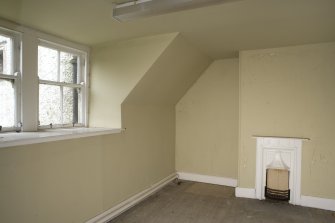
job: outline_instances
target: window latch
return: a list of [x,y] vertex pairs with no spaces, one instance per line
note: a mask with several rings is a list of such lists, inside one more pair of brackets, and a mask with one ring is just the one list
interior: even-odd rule
[[16,129],[16,132],[21,132],[22,130],[22,126],[23,126],[22,122],[19,122]]

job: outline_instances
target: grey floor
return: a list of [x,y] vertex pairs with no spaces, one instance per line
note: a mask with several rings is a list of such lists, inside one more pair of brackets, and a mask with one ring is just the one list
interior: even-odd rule
[[302,223],[335,223],[335,214],[334,212],[292,205],[285,203],[266,200],[262,201],[251,199],[235,198],[234,193],[234,188],[222,186],[190,182],[183,182],[179,185],[171,183],[155,194],[108,223],[220,223]]

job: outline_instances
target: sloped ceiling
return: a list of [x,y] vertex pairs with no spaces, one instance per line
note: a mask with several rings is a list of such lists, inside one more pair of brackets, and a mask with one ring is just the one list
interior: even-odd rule
[[170,105],[174,106],[187,91],[201,75],[211,62],[209,58],[196,49],[179,35],[178,35],[157,59],[148,70],[143,77],[134,88],[123,102],[123,104],[134,104],[157,105]]
[[179,32],[202,51],[213,58],[220,58],[236,56],[239,50],[286,46],[299,44],[331,41],[335,41],[335,0],[240,0],[213,6],[179,12],[121,23],[112,19],[112,0],[1,0],[0,16],[7,19],[81,43],[93,46],[108,42],[155,34]]

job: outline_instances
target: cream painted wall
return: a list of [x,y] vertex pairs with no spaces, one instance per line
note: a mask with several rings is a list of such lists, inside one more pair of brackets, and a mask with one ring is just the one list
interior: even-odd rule
[[85,138],[1,149],[0,154],[0,222],[13,223],[21,222],[34,223],[83,223],[131,196],[145,189],[169,175],[175,172],[174,155],[174,115],[174,108],[168,109],[164,107],[143,107],[129,106],[124,109],[129,128],[126,133]]
[[[112,123],[111,117],[121,105],[122,100],[136,92],[136,96],[127,98],[122,104],[122,124],[128,129],[120,134],[116,134],[16,147],[0,149],[0,222],[13,223],[21,222],[30,223],[82,223],[105,211],[175,172],[175,104],[208,66],[210,60],[181,37],[177,37],[173,34],[159,37],[142,38],[111,47],[95,49],[92,74],[91,119],[93,123],[105,122]],[[167,85],[163,87],[164,91],[156,91],[155,87],[147,89],[139,88],[135,89],[137,85],[147,86],[153,83],[157,76],[167,75],[163,80]],[[150,92],[155,95],[155,100],[146,100],[146,96]],[[164,70],[168,70],[173,65],[172,72],[167,74]],[[179,62],[171,65],[169,58]],[[179,63],[187,56],[187,63]],[[171,84],[181,79],[184,83]]]
[[62,141],[24,146],[5,148],[0,148],[0,222],[12,223],[23,222],[36,223],[83,222],[102,211],[102,202],[103,197],[102,184],[103,168],[102,170],[103,152],[102,146],[104,143],[101,137],[91,137],[72,140]]
[[241,52],[240,57],[240,137],[239,160],[239,187],[255,188],[255,153],[256,145],[252,135],[261,135],[303,137],[311,138],[311,141],[303,142],[302,155],[302,195],[335,199],[335,181],[332,176],[335,169],[335,90],[335,43],[322,43],[324,44],[306,45],[263,50],[245,51]]
[[121,104],[123,101],[160,55],[178,34],[166,34],[162,35],[141,38],[125,41],[109,46],[104,45],[94,48],[91,55],[92,60],[91,77],[89,122],[90,126],[99,127],[121,127]]
[[141,105],[122,105],[122,112],[124,119],[124,123],[127,127],[126,132],[120,135],[116,135],[111,137],[104,137],[103,154],[103,180],[102,184],[103,194],[103,210],[107,210],[127,198],[149,187],[155,183],[175,172],[175,166],[174,135],[175,131],[174,112],[173,108],[163,106]]
[[238,148],[238,87],[239,83],[238,78],[238,59],[215,60],[181,99],[176,106],[176,171],[223,177],[237,178]]

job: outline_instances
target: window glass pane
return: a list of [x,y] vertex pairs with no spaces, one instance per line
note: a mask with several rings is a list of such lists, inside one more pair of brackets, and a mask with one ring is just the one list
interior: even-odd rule
[[66,124],[78,123],[78,91],[76,88],[64,87],[63,90],[63,123]]
[[55,124],[61,124],[61,91],[59,86],[55,86],[40,84],[39,91],[39,117],[40,125],[49,125],[50,123]]
[[58,51],[56,50],[40,46],[38,46],[38,74],[39,78],[43,80],[58,81]]
[[0,79],[0,125],[4,127],[12,127],[14,126],[15,106],[15,102],[14,89],[11,81],[10,80],[6,80]]
[[78,123],[84,124],[82,123],[84,123],[83,110],[83,100],[82,89],[78,88],[77,90],[78,96]]
[[12,42],[11,38],[0,35],[0,73],[3,74],[12,74]]
[[78,61],[77,56],[74,55],[69,53],[61,52],[60,55],[60,80],[61,82],[72,83],[78,83],[77,72],[77,65]]

